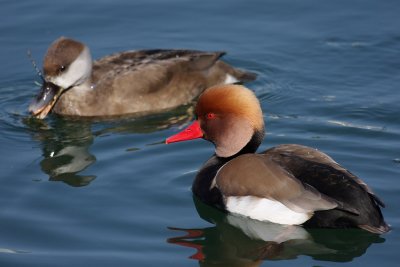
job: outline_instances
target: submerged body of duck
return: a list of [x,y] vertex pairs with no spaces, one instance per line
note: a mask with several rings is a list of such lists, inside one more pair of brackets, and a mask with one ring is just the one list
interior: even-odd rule
[[204,202],[230,212],[246,216],[257,220],[273,222],[278,224],[301,225],[312,227],[341,228],[358,227],[374,233],[383,233],[389,231],[380,209],[384,204],[363,181],[342,167],[327,155],[313,148],[294,144],[279,145],[259,154],[255,153],[264,137],[264,123],[260,103],[251,91],[240,85],[223,85],[209,88],[199,97],[195,112],[197,120],[185,130],[167,139],[167,143],[175,142],[198,138],[203,138],[212,142],[216,148],[216,152],[199,171],[193,184],[192,190],[197,197]]
[[61,115],[80,116],[111,116],[129,114],[149,114],[172,108],[189,103],[206,88],[213,85],[241,81],[255,80],[255,74],[236,69],[220,60],[225,52],[207,52],[188,50],[152,50],[128,51],[104,57],[93,62],[88,47],[82,43],[68,38],[61,37],[51,44],[45,56],[43,66],[44,82],[40,93],[29,107],[30,113],[39,118],[44,118],[51,111]]

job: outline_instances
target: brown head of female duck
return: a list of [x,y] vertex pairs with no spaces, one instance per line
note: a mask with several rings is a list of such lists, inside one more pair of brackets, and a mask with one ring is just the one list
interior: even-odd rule
[[215,155],[210,158],[200,170],[193,184],[192,190],[197,197],[209,204],[232,213],[243,215],[253,219],[281,224],[302,225],[309,227],[344,228],[358,227],[374,233],[383,233],[389,231],[389,227],[385,222],[379,206],[385,206],[382,202],[363,181],[342,167],[327,155],[313,148],[294,144],[279,145],[259,154],[255,153],[264,136],[264,122],[259,102],[251,91],[240,85],[223,85],[209,88],[200,96],[196,108],[196,121],[185,130],[167,139],[166,143],[176,142],[198,138],[203,138],[215,144]]
[[220,60],[225,52],[207,52],[188,50],[151,50],[129,51],[114,54],[93,62],[88,47],[82,43],[72,39],[61,37],[52,43],[44,58],[43,66],[44,82],[40,93],[33,101],[29,108],[30,112],[38,118],[44,118],[51,111],[61,115],[80,116],[111,116],[129,114],[144,114],[155,113],[189,103],[209,86],[240,81],[249,81],[255,79],[255,74],[236,69]]

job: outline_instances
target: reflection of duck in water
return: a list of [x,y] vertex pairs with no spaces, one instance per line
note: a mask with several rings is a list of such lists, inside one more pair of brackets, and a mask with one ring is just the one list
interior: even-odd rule
[[89,122],[68,120],[68,119],[57,118],[51,121],[51,124],[41,121],[33,120],[25,120],[26,124],[32,129],[33,138],[41,142],[43,153],[43,159],[40,163],[41,168],[45,173],[49,175],[49,180],[54,181],[62,181],[72,186],[83,186],[88,184],[97,177],[93,175],[85,175],[79,174],[96,161],[96,157],[88,151],[93,142],[94,137],[91,131],[91,125]]
[[73,144],[67,145],[60,150],[54,149],[56,150],[50,152],[50,154],[44,155],[45,157],[41,162],[41,167],[43,171],[49,174],[50,180],[55,181],[63,181],[68,184],[74,186],[83,186],[88,184],[97,177],[93,175],[79,175],[79,173],[83,171],[92,164],[96,161],[96,157],[89,153],[89,145],[93,142],[91,142],[86,145],[81,146],[71,145]]
[[357,227],[375,233],[384,233],[390,230],[384,219],[379,206],[385,206],[382,202],[363,181],[342,167],[327,155],[313,148],[292,144],[276,146],[260,154],[255,153],[264,136],[264,123],[260,103],[251,91],[240,85],[222,85],[209,88],[200,96],[195,109],[196,121],[184,131],[167,139],[168,143],[204,137],[216,146],[215,154],[205,164],[197,175],[192,188],[195,195],[206,203],[228,211],[258,220],[290,225],[302,225],[310,227],[345,228]]
[[189,257],[199,261],[199,266],[260,266],[264,260],[281,260],[294,259],[305,254],[316,260],[342,262],[351,261],[355,258],[363,255],[372,243],[384,242],[384,239],[377,235],[358,229],[305,229],[299,226],[281,225],[253,220],[240,216],[224,213],[212,207],[206,205],[194,196],[194,201],[199,215],[204,219],[216,225],[215,226],[202,229],[186,229],[170,228],[171,230],[184,232],[187,234],[167,239],[170,243],[196,249],[196,253]]
[[240,81],[250,81],[255,79],[255,75],[235,68],[219,60],[225,53],[221,52],[207,52],[184,50],[152,50],[130,51],[114,54],[93,62],[88,47],[81,42],[67,38],[61,37],[52,43],[45,56],[43,64],[44,82],[41,91],[29,108],[30,112],[39,118],[44,118],[52,109],[56,114],[88,117],[99,116],[112,116],[128,114],[146,114],[158,112],[187,104],[200,94],[204,89],[215,84],[230,83]]
[[[83,186],[87,185],[97,177],[91,174],[82,174],[88,167],[96,162],[96,157],[90,150],[95,138],[110,133],[150,133],[171,127],[173,125],[180,125],[189,121],[192,119],[192,108],[187,106],[183,106],[166,113],[137,118],[124,117],[117,120],[108,121],[104,120],[76,119],[56,116],[48,121],[44,121],[28,118],[24,120],[25,124],[30,128],[34,139],[40,141],[43,152],[43,158],[40,163],[41,169],[49,176],[49,180],[54,181],[62,181],[72,186]],[[92,125],[95,125],[96,131],[92,130]]]

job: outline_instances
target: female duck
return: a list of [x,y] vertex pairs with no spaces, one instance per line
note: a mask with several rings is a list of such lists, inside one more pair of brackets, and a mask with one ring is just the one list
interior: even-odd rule
[[248,81],[256,79],[254,74],[238,70],[219,60],[224,54],[223,52],[207,52],[184,50],[153,50],[129,51],[107,56],[97,61],[92,62],[89,48],[82,43],[68,38],[61,37],[51,44],[45,56],[43,66],[43,85],[40,93],[34,100],[29,108],[30,112],[38,118],[45,118],[50,111],[63,115],[82,116],[111,116],[129,114],[145,114],[157,112],[186,104],[196,97],[206,88],[213,85],[241,81]]
[[240,85],[222,85],[209,88],[200,96],[195,111],[197,120],[185,130],[167,139],[165,143],[170,143],[203,137],[215,145],[215,155],[210,158],[200,170],[193,184],[192,190],[196,196],[206,203],[228,211],[262,221],[268,221],[279,224],[300,225],[311,227],[344,228],[358,227],[374,233],[384,233],[390,230],[385,222],[379,207],[385,205],[363,181],[342,167],[327,155],[310,147],[293,144],[279,145],[259,154],[254,153],[264,138],[264,123],[260,103],[251,91]]

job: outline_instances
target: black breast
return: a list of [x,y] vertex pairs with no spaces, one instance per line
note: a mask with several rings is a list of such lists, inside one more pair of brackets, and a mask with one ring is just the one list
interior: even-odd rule
[[212,182],[218,171],[228,160],[226,159],[220,158],[214,155],[208,160],[200,170],[195,179],[192,186],[192,190],[195,195],[203,202],[209,205],[211,205],[224,210],[224,206],[222,196],[218,188],[214,187],[210,189]]

